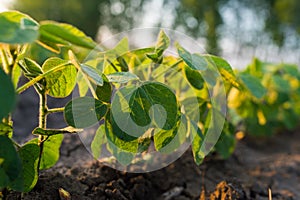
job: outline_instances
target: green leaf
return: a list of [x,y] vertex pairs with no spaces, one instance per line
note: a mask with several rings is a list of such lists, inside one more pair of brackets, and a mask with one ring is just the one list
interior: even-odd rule
[[74,99],[67,103],[64,110],[64,116],[67,123],[69,125],[76,128],[84,128],[89,127],[99,122],[105,115],[107,111],[107,105],[104,104],[100,101],[90,97],[80,97],[75,99]]
[[225,124],[219,139],[215,146],[216,151],[225,159],[229,158],[234,151],[235,147],[236,141],[234,133],[234,129],[232,125],[228,123]]
[[91,144],[91,148],[92,154],[95,159],[98,159],[100,157],[102,149],[102,146],[105,142],[106,144],[105,129],[105,125],[103,124],[101,125],[100,125],[96,132],[96,133],[93,140]]
[[8,114],[13,108],[15,104],[16,99],[15,90],[10,78],[8,77],[10,76],[6,75],[4,71],[0,68],[0,81],[1,79],[0,88],[0,103],[1,107],[0,112],[0,121],[4,116],[5,118]]
[[[175,94],[166,86],[160,83],[156,82],[146,82],[135,90],[130,99],[129,104],[131,111],[130,115],[137,125],[142,126],[146,126],[150,124],[153,119],[156,126],[165,130],[170,130],[176,125],[178,117],[178,112],[179,106]],[[151,107],[151,112],[149,111]]]
[[97,69],[85,64],[82,64],[80,65],[83,72],[84,73],[88,76],[88,79],[92,81],[95,84],[101,86],[103,85],[103,82],[102,73],[99,71]]
[[192,54],[190,53],[185,49],[177,43],[176,45],[178,52],[179,55],[190,68],[194,70],[206,70],[207,68],[208,63],[207,63],[206,59],[202,56],[198,54]]
[[39,24],[29,16],[24,14],[17,11],[6,11],[8,12],[4,12],[0,13],[0,35],[1,35],[0,39],[0,43],[19,44],[27,43],[31,43],[35,41],[38,37],[39,33]]
[[122,83],[126,83],[130,81],[137,80],[139,80],[138,76],[137,76],[134,74],[130,72],[114,72],[116,73],[112,73],[107,75],[106,76],[110,83],[111,82]]
[[105,80],[102,86],[97,86],[95,92],[97,96],[98,100],[99,100],[106,103],[110,103],[110,101],[112,93],[112,87],[110,83],[106,81]]
[[137,140],[127,141],[125,141],[121,139],[116,136],[116,132],[115,128],[113,131],[113,126],[109,120],[105,120],[105,130],[107,141],[108,149],[114,156],[118,161],[120,163],[124,166],[130,164],[135,154],[138,150],[138,144]]
[[11,79],[12,77],[12,82],[14,86],[15,90],[18,86],[19,80],[22,74],[22,71],[19,65],[15,64],[14,66],[13,64]]
[[63,23],[60,23],[52,21],[42,21],[40,27],[40,40],[43,42],[49,42],[57,44],[70,45],[72,44],[78,46],[90,49],[94,49],[97,45],[90,37],[88,37],[81,31],[75,27],[71,25]]
[[118,59],[116,60],[120,63],[118,64],[121,68],[121,71],[127,72],[129,69],[129,68],[124,58],[120,56],[116,58]]
[[197,165],[199,165],[202,163],[205,156],[205,153],[201,151],[201,147],[203,143],[204,137],[201,130],[200,129],[195,123],[190,121],[189,124],[190,132],[190,136],[192,143],[192,149],[194,160]]
[[159,34],[157,40],[157,44],[156,42],[154,53],[148,53],[145,55],[156,63],[161,63],[163,58],[162,56],[164,51],[169,47],[170,41],[168,37],[162,29]]
[[170,40],[163,30],[161,30],[158,36],[157,42],[155,46],[155,52],[160,56],[161,56],[163,51],[164,51],[169,47],[170,41]]
[[200,90],[202,89],[204,85],[204,81],[201,75],[198,70],[194,70],[189,67],[185,67],[184,69],[185,75],[189,83],[196,89]]
[[[64,136],[61,134],[57,134],[59,135],[55,135],[49,136],[49,137],[43,144],[43,150],[40,162],[40,170],[42,170],[50,168],[56,164],[59,159],[60,154],[60,150],[61,144],[63,140]],[[38,140],[37,138],[28,142],[28,144],[38,144]]]
[[49,137],[44,143],[42,155],[40,164],[40,168],[41,170],[50,168],[51,167],[55,165],[59,159],[59,152],[62,141],[64,136],[61,134],[57,135],[54,135]]
[[185,116],[181,114],[181,120],[178,121],[177,126],[170,130],[158,130],[158,132],[154,134],[154,145],[156,150],[161,152],[164,153],[171,153],[178,149],[183,142],[185,141],[187,133],[187,120]]
[[291,87],[289,81],[282,78],[282,76],[278,75],[272,75],[271,79],[272,83],[277,91],[282,92],[290,93],[289,92],[291,91]]
[[0,166],[0,176],[1,174],[0,183],[0,190],[8,186],[8,184],[17,179],[22,169],[22,164],[20,159],[12,142],[8,137],[1,135],[0,136],[0,157],[1,161]]
[[125,141],[131,141],[136,139],[141,136],[146,132],[149,127],[142,127],[136,124],[132,119],[130,115],[131,111],[131,109],[129,105],[130,99],[136,88],[134,85],[128,85],[124,87],[123,87],[116,91],[112,100],[111,111],[109,118],[107,116],[106,120],[110,120],[112,126],[112,130],[116,136]]
[[184,99],[180,102],[182,107],[184,108],[184,112],[185,116],[189,118],[189,120],[193,120],[195,122],[199,122],[201,115],[203,118],[203,114],[205,111],[205,109],[207,105],[207,101],[203,99],[198,97],[197,98],[191,97],[189,97]]
[[164,57],[158,55],[157,53],[150,53],[146,54],[147,57],[153,61],[153,62],[161,64],[160,63],[162,62],[162,58]]
[[9,137],[10,138],[12,137],[13,131],[13,127],[10,125],[4,123],[0,123],[0,135],[4,135]]
[[41,68],[39,64],[32,60],[28,58],[24,58],[24,59],[19,61],[19,63],[27,72],[30,77],[35,77],[41,74],[43,74],[42,68]]
[[[118,57],[125,53],[129,51],[129,42],[127,37],[124,37],[114,48],[105,52],[104,52],[106,57],[107,57],[113,60],[117,59],[117,57]],[[113,58],[115,59],[112,59]]]
[[78,70],[77,76],[77,80],[79,95],[81,97],[86,96],[87,93],[89,88],[87,81],[85,77],[86,76],[83,72],[79,71]]
[[257,78],[249,74],[239,74],[239,76],[242,81],[248,90],[249,90],[251,94],[257,98],[261,98],[265,95],[267,91],[260,82],[260,79]]
[[22,162],[22,173],[20,173],[19,178],[12,183],[10,184],[10,188],[14,190],[25,192],[28,192],[32,190],[36,184],[38,180],[38,160],[40,152],[40,149],[38,145],[30,142],[20,148],[18,152]]
[[219,71],[223,78],[228,81],[234,86],[238,88],[239,87],[239,83],[236,80],[235,74],[231,66],[227,61],[220,57],[212,55],[203,55],[203,56],[206,60],[209,63],[216,67]]
[[60,59],[60,58],[53,57],[46,60],[43,65],[42,68],[45,73],[56,67],[60,66],[64,66],[64,67],[58,70],[56,70],[45,76],[46,82],[46,90],[48,94],[54,97],[61,98],[68,96],[73,90],[76,84],[76,76],[77,74],[75,66],[69,63],[68,61]]

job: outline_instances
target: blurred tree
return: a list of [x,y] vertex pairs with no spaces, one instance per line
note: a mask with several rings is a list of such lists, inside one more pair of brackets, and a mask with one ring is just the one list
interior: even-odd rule
[[[217,29],[223,22],[220,12],[221,6],[225,4],[228,0],[179,0],[178,5],[175,9],[176,10],[175,14],[176,16],[174,21],[173,28],[184,27],[185,31],[195,37],[204,36],[207,40],[206,49],[209,53],[218,54],[220,53],[220,49],[218,44],[219,36]],[[174,2],[172,1],[166,1],[169,2]]]
[[18,0],[13,4],[13,8],[29,14],[34,18],[38,20],[38,21],[47,19],[62,22],[70,23],[75,25],[81,29],[85,31],[85,33],[92,37],[95,37],[98,27],[99,19],[99,15],[98,2],[94,0],[53,0],[49,1],[43,0],[36,1],[28,0]]
[[252,9],[256,13],[260,15],[260,17],[264,19],[264,30],[270,34],[275,44],[276,44],[281,48],[292,35],[296,35],[298,38],[300,34],[300,1],[298,0],[245,0],[239,2],[243,3],[241,5]]
[[[222,27],[224,21],[223,8],[236,5],[235,12],[242,16],[245,9],[251,9],[259,18],[264,24],[264,30],[260,30],[261,34],[257,31],[253,31],[250,42],[259,44],[261,41],[256,39],[262,35],[265,31],[270,34],[274,43],[280,47],[284,45],[292,33],[300,33],[300,4],[300,0],[195,0],[165,0],[161,1],[131,0],[53,0],[49,1],[43,0],[36,1],[28,0],[15,0],[14,8],[29,14],[38,20],[50,19],[73,24],[83,30],[95,39],[99,26],[106,26],[113,32],[123,31],[135,27],[139,27],[146,15],[145,14],[150,13],[150,17],[155,26],[163,26],[179,30],[196,38],[201,37],[206,38],[206,49],[207,53],[220,54],[221,52],[219,44],[220,39],[224,34]],[[236,34],[243,43],[244,35],[239,36],[241,26],[237,26],[231,32],[236,32]],[[170,13],[173,16],[165,18],[166,12]],[[149,10],[149,5],[152,1],[153,5]],[[252,33],[246,31],[247,37]],[[240,16],[236,16],[237,20],[241,20]],[[252,23],[257,23],[254,19]],[[249,44],[249,40],[244,42]]]
[[72,24],[83,30],[88,35],[95,38],[98,31],[99,26],[105,25],[112,29],[117,31],[124,30],[131,28],[133,24],[133,22],[138,20],[135,15],[138,15],[142,8],[140,5],[145,0],[132,0],[134,1],[121,0],[53,0],[49,1],[45,0],[34,1],[30,0],[16,0],[12,6],[13,8],[29,14],[39,21],[48,19]]

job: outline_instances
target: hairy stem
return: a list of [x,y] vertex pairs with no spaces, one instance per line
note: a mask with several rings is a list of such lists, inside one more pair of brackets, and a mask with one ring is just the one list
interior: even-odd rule
[[[40,104],[39,107],[39,128],[46,129],[47,123],[46,125],[47,111],[47,96],[44,90],[43,91],[39,91]],[[38,168],[37,168],[39,171],[41,159],[43,151],[43,145],[47,138],[46,136],[40,135],[39,134],[38,142],[39,148],[40,146],[40,151],[38,163]]]
[[50,114],[60,112],[64,112],[64,107],[60,107],[62,108],[57,108],[49,109],[48,107],[47,111],[47,114]]

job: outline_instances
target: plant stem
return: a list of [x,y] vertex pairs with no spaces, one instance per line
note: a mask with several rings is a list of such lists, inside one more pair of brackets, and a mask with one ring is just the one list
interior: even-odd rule
[[60,107],[62,108],[57,108],[49,109],[48,107],[47,111],[47,114],[55,113],[60,112],[64,112],[64,107]]
[[18,149],[22,148],[21,147],[19,144],[12,139],[11,141],[13,142],[13,143],[17,148]]
[[[47,105],[47,96],[44,90],[40,92],[39,93],[40,102],[39,109],[39,128],[46,129],[47,123],[46,125]],[[38,163],[38,168],[37,168],[39,171],[41,159],[43,151],[43,145],[47,138],[48,137],[42,136],[44,135],[39,135],[38,142],[39,148],[40,146],[40,151]]]

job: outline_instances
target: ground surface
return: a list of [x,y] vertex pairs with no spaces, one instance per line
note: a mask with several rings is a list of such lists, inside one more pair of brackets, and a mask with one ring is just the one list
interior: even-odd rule
[[[10,193],[7,199],[44,200],[69,199],[60,197],[59,191],[60,187],[69,192],[72,200],[91,199],[100,200],[105,199],[164,200],[211,199],[269,199],[268,188],[272,193],[272,199],[300,199],[300,130],[292,133],[286,133],[266,139],[260,139],[246,138],[238,143],[235,153],[227,160],[220,160],[217,155],[210,155],[200,167],[195,165],[190,151],[186,152],[181,158],[167,167],[151,173],[137,174],[119,172],[93,160],[82,144],[77,135],[66,136],[62,146],[60,160],[54,168],[41,172],[39,181],[34,190],[22,196],[18,193]],[[21,141],[25,134],[27,138],[32,129],[37,125],[37,103],[31,100],[34,93],[29,90],[21,98],[14,116],[14,122],[17,129],[16,139]],[[50,116],[49,126],[62,127],[64,126],[61,116]],[[63,106],[67,100],[62,100]]]
[[[205,199],[269,199],[268,189],[271,189],[273,199],[300,199],[300,132],[294,132],[267,139],[260,139],[259,141],[248,138],[238,143],[236,151],[230,159],[224,161],[213,155],[207,158],[204,163],[200,166],[195,165],[190,151],[186,152],[182,157],[172,164],[165,168],[154,172],[142,174],[136,174],[120,172],[103,165],[95,161],[88,161],[91,157],[87,152],[79,140],[78,136],[70,136],[65,139],[61,158],[58,164],[52,169],[41,173],[39,181],[35,189],[31,192],[23,196],[23,199],[60,199],[59,188],[63,188],[70,193],[72,199],[163,199],[168,200]],[[20,199],[20,194],[11,194],[8,199]]]

